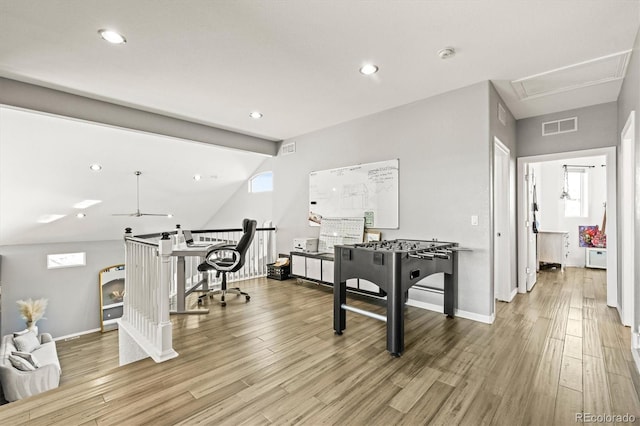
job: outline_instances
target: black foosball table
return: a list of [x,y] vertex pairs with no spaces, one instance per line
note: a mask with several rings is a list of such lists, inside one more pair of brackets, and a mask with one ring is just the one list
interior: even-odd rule
[[[459,248],[457,243],[434,241],[400,239],[349,245],[338,245],[334,247],[334,332],[340,336],[346,328],[346,311],[350,311],[386,322],[387,350],[394,356],[399,357],[404,351],[404,306],[409,288],[427,276],[437,273],[444,273],[444,313],[450,318],[454,317],[457,301],[457,273],[458,251],[463,249]],[[387,293],[387,311],[385,316],[347,305],[346,296],[346,281],[352,278],[361,278],[373,282]]]

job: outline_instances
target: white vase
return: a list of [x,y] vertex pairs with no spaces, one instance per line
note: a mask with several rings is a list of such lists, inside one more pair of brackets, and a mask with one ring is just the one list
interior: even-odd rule
[[38,329],[37,325],[33,322],[27,322],[26,325],[28,330],[33,331],[37,336],[38,334]]

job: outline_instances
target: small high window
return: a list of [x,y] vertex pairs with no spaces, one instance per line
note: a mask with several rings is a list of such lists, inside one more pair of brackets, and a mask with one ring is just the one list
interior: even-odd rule
[[86,252],[80,252],[77,253],[51,254],[47,255],[47,268],[50,269],[71,267],[84,266],[86,265]]
[[248,189],[249,193],[269,192],[273,191],[273,171],[266,171],[258,174],[249,179],[248,185]]

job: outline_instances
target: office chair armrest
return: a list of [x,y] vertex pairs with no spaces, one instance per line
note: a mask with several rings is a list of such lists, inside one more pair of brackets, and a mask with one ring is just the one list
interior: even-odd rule
[[[240,253],[236,250],[234,245],[226,245],[217,247],[209,252],[206,257],[205,262],[219,271],[230,271],[237,266],[241,259]],[[226,260],[230,258],[227,256],[219,256],[217,255],[222,252],[231,254],[232,263],[228,264],[224,264],[220,262],[216,262],[216,260]]]

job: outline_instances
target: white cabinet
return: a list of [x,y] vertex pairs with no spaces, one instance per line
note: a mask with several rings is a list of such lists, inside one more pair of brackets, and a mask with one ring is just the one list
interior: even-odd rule
[[587,268],[593,268],[606,269],[607,265],[607,253],[606,248],[586,248],[586,258],[585,263]]
[[311,278],[309,279],[321,281],[323,280],[322,269],[322,263],[325,263],[321,259],[317,258],[313,258],[307,257],[306,260],[306,277]]
[[306,276],[306,266],[305,257],[297,255],[291,253],[291,274],[299,276]]
[[569,233],[566,231],[540,231],[537,235],[537,250],[538,264],[542,262],[546,263],[557,264],[561,265],[561,270],[563,273],[569,251]]
[[[290,252],[291,266],[291,276],[308,280],[327,285],[333,285],[334,281],[334,262],[332,254],[301,252]],[[386,294],[374,283],[362,279],[354,278],[346,280],[346,287],[351,291],[359,292],[358,293],[382,297]]]

